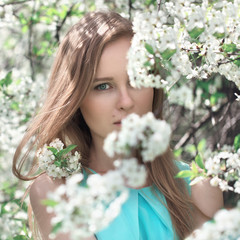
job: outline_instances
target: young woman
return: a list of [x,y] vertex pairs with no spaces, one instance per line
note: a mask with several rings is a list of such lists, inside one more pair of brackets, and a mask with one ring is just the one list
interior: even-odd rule
[[[31,170],[27,176],[22,174],[22,168],[31,150],[42,147],[45,143],[49,144],[54,138],[60,138],[66,145],[70,143],[78,145],[77,150],[81,152],[82,158],[81,162],[85,169],[91,169],[98,173],[103,174],[113,168],[113,160],[106,155],[103,150],[103,141],[107,134],[114,130],[118,130],[121,126],[121,120],[131,113],[142,115],[150,111],[154,112],[156,118],[162,118],[163,90],[149,88],[135,89],[130,86],[126,68],[127,64],[127,52],[130,46],[133,33],[131,23],[116,13],[110,12],[94,12],[88,14],[70,29],[60,45],[52,70],[45,102],[41,110],[32,122],[25,136],[16,151],[13,163],[13,173],[22,180],[34,180],[30,190],[30,199],[35,219],[42,238],[47,240],[51,229],[50,222],[52,215],[47,213],[46,207],[41,204],[41,200],[46,198],[46,194],[64,182],[64,179],[58,180],[53,180],[45,174],[37,175],[37,162],[34,158]],[[195,228],[212,217],[215,212],[223,205],[222,192],[216,188],[211,187],[207,180],[195,185],[190,188],[184,180],[174,178],[178,171],[186,166],[173,160],[170,148],[166,153],[146,165],[150,182],[141,189],[133,191],[129,201],[125,203],[119,216],[109,227],[88,239],[133,239],[182,239],[186,236]],[[21,152],[24,146],[30,142],[29,151],[19,160]],[[62,234],[55,239],[70,239],[68,235]]]

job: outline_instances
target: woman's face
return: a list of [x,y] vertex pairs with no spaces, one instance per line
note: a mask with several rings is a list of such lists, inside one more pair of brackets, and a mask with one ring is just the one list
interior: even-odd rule
[[85,98],[80,107],[83,116],[91,132],[93,141],[102,141],[108,134],[114,130],[119,130],[121,126],[121,120],[131,113],[135,113],[139,115],[142,115],[152,110],[153,96],[153,89],[149,88],[135,89],[130,86],[127,71],[127,52],[130,46],[131,37],[122,37],[110,43],[105,47],[101,56],[95,79],[90,91]]

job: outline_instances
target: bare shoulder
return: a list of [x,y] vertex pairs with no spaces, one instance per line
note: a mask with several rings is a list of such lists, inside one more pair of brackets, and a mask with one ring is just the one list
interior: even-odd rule
[[192,186],[192,199],[194,203],[201,213],[202,214],[208,218],[213,218],[214,215],[217,211],[223,207],[223,194],[221,190],[217,187],[215,187],[211,186],[210,181],[209,179],[205,179],[203,180],[198,182]]
[[[58,179],[54,180],[47,175],[48,174],[43,174],[36,178],[32,184],[30,188],[30,201],[34,215],[34,218],[37,224],[42,237],[44,240],[48,240],[49,239],[49,235],[52,229],[51,222],[52,217],[54,216],[53,213],[48,213],[46,206],[42,205],[42,200],[46,199],[47,197],[48,192],[53,191],[59,186],[65,182],[61,179]],[[64,239],[66,240],[70,238],[65,234],[60,234],[56,239],[60,240]]]
[[[30,200],[34,214],[35,219],[42,237],[45,240],[49,240],[49,235],[50,233],[52,228],[51,224],[51,220],[54,215],[53,213],[49,213],[47,210],[46,206],[42,205],[42,200],[47,198],[47,196],[48,192],[53,191],[62,184],[66,182],[62,179],[53,179],[46,174],[43,174],[35,179],[30,188]],[[55,240],[70,240],[70,236],[66,233],[67,234],[58,234]],[[83,240],[95,240],[97,239],[93,236],[85,239]]]

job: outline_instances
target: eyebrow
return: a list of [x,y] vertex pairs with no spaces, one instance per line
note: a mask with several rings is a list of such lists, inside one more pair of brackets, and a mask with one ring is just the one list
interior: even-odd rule
[[113,81],[113,77],[103,77],[101,78],[96,78],[95,77],[94,82],[105,81]]

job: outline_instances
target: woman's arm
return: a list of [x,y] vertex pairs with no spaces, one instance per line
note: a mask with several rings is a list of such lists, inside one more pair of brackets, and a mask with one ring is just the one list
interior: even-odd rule
[[[43,239],[45,240],[49,240],[49,235],[51,232],[51,218],[55,215],[46,211],[47,207],[42,204],[41,201],[47,198],[47,193],[50,191],[54,191],[59,185],[63,184],[63,180],[61,179],[52,180],[50,177],[45,174],[44,174],[35,179],[35,180],[31,186],[30,191],[30,201],[33,211],[34,215],[34,219],[37,223],[40,232]],[[62,234],[57,236],[56,240],[69,240],[70,238],[67,234]]]
[[[40,232],[43,239],[44,240],[49,240],[49,235],[51,232],[51,218],[55,215],[52,213],[48,213],[46,209],[48,208],[42,204],[41,201],[47,198],[47,194],[49,191],[53,191],[60,185],[64,183],[62,179],[58,179],[54,180],[45,174],[43,174],[36,179],[31,186],[30,191],[30,200],[34,215],[35,218],[34,218],[37,223]],[[70,235],[68,234],[58,234],[55,240],[70,240]],[[95,236],[85,239],[87,240],[96,240]]]
[[197,226],[195,227],[200,227],[203,223],[212,218],[213,218],[214,214],[224,206],[223,201],[223,194],[221,190],[217,187],[214,187],[210,185],[210,181],[209,179],[205,179],[203,180],[198,182],[192,186],[192,199],[196,207],[197,207],[196,212],[196,222]]

